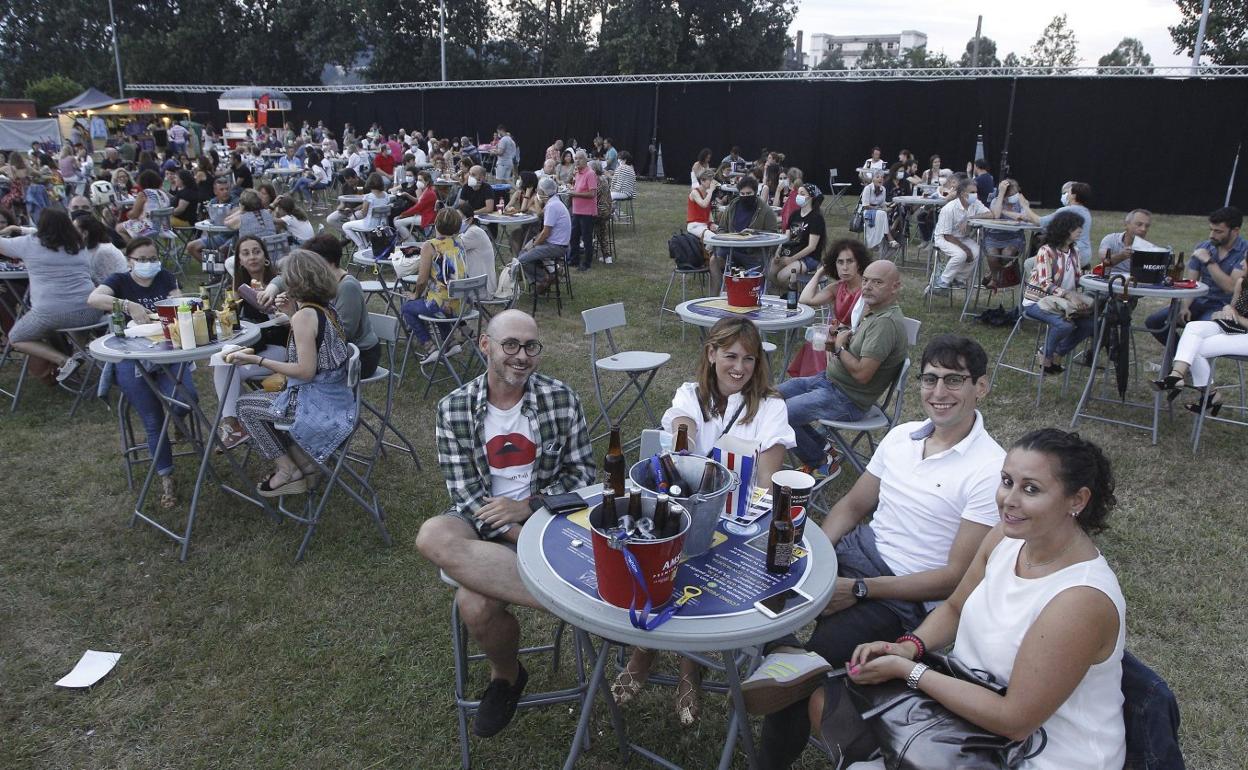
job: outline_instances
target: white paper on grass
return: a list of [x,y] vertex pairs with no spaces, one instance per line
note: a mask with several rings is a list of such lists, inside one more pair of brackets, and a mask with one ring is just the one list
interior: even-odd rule
[[110,672],[121,657],[121,653],[106,652],[87,650],[70,673],[63,677],[54,684],[58,686],[69,688],[82,688],[92,686]]

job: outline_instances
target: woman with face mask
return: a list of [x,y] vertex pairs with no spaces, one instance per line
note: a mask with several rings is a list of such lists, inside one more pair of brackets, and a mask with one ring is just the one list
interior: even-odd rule
[[[90,294],[88,301],[89,306],[97,311],[112,312],[115,300],[121,300],[124,312],[138,324],[149,324],[156,315],[156,302],[181,295],[176,279],[173,274],[163,268],[154,241],[141,236],[129,242],[125,250],[129,271],[112,274]],[[122,360],[115,368],[116,383],[143,423],[149,450],[161,485],[160,506],[171,510],[177,502],[172,474],[173,460],[169,440],[158,443],[165,415],[161,402],[142,378],[135,362]],[[175,384],[168,370],[161,368],[153,371],[163,394],[173,394]],[[190,367],[184,367],[182,374],[183,393],[195,394]]]
[[[984,243],[986,260],[991,273],[982,280],[983,285],[991,290],[1006,287],[1007,283],[1002,278],[1002,271],[1006,264],[1018,258],[1026,246],[1024,233],[1020,232],[1012,232],[986,228],[984,232]],[[1030,208],[1027,199],[1023,196],[1016,180],[1006,178],[1001,181],[990,203],[990,208],[993,218],[1014,221],[1025,221]],[[1015,285],[1013,281],[1007,285]]]
[[807,184],[795,190],[793,197],[797,209],[789,219],[788,233],[790,240],[779,249],[771,264],[772,286],[778,291],[795,290],[801,277],[812,273],[818,268],[827,239],[827,227],[820,208],[824,195],[815,184]]
[[394,224],[403,241],[414,239],[423,240],[428,234],[433,222],[437,200],[432,176],[429,171],[423,170],[415,173],[415,180],[412,186],[414,194],[405,196],[413,203],[395,219]]
[[800,168],[793,166],[788,168],[785,174],[781,176],[773,197],[771,206],[781,206],[780,219],[781,227],[787,227],[789,217],[796,208],[796,204],[791,193],[803,184],[803,173]]

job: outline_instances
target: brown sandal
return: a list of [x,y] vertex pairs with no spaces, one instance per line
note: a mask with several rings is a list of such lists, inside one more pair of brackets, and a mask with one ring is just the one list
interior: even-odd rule
[[167,475],[160,477],[161,491],[159,502],[160,507],[165,510],[173,509],[177,504],[176,490],[172,476]]

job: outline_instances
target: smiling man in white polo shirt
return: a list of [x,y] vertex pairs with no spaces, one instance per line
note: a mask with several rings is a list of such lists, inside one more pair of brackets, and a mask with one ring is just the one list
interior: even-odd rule
[[811,723],[822,719],[822,693],[810,698],[824,680],[823,673],[848,661],[856,645],[872,639],[891,639],[914,629],[934,606],[952,594],[984,537],[999,519],[995,498],[1005,451],[985,430],[977,405],[988,393],[987,356],[981,345],[965,337],[941,334],[929,342],[922,355],[917,388],[927,420],[896,425],[880,443],[865,472],[829,512],[821,527],[836,547],[839,574],[832,597],[804,647],[792,636],[779,640],[744,686],[748,711],[767,715],[762,734],[764,767],[788,768],[805,747]]

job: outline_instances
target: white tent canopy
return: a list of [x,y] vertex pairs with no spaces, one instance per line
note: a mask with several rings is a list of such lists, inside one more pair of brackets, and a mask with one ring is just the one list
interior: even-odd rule
[[43,119],[0,119],[0,150],[28,150],[32,142],[60,144],[61,140],[57,119],[53,118]]

